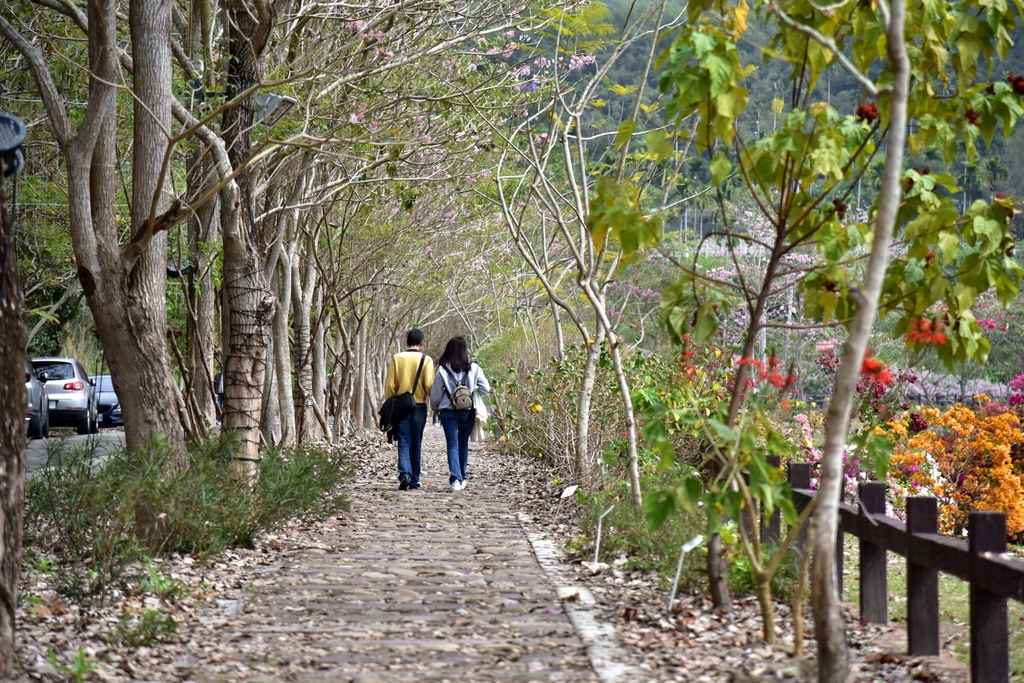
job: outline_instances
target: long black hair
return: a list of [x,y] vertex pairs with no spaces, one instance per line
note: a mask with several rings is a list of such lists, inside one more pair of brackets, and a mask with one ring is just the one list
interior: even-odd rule
[[471,366],[468,351],[468,346],[466,340],[461,336],[454,336],[448,342],[443,353],[438,361],[438,365],[447,367],[454,372],[465,372],[469,370]]

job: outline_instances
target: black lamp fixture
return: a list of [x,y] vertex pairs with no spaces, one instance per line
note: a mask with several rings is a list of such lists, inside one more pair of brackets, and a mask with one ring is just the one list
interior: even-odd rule
[[22,170],[25,160],[23,144],[26,136],[26,129],[22,121],[17,117],[0,111],[0,169],[4,178],[11,178]]
[[178,279],[186,277],[194,274],[194,266],[187,260],[172,260],[167,265],[166,273],[169,278]]
[[[0,178],[12,178],[12,214],[16,216],[17,190],[17,174],[22,170],[25,160],[23,144],[26,136],[26,129],[23,122],[17,117],[0,111]],[[6,301],[7,268],[12,247],[12,240],[14,226],[3,206],[0,210],[0,227],[5,238],[0,246],[0,300]],[[5,199],[4,195],[0,191],[0,199]]]

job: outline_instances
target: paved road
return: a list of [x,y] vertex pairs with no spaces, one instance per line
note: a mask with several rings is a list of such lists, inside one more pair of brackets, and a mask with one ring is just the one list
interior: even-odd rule
[[124,431],[108,430],[101,430],[99,434],[79,436],[72,430],[61,430],[53,429],[49,439],[35,440],[29,440],[27,444],[27,471],[32,472],[45,467],[51,460],[59,457],[61,453],[72,452],[78,449],[87,449],[93,451],[96,457],[105,457],[124,445]]
[[442,683],[447,682],[596,683],[599,679],[591,667],[584,644],[564,610],[551,579],[540,566],[508,494],[509,479],[499,456],[471,454],[467,491],[449,492],[441,429],[427,429],[422,490],[400,492],[390,462],[369,473],[365,467],[350,491],[352,510],[327,528],[316,544],[288,556],[280,567],[256,579],[241,615],[218,630],[218,637],[235,656],[238,668],[264,672],[254,677],[201,662],[187,676],[197,683],[212,683],[230,680]]

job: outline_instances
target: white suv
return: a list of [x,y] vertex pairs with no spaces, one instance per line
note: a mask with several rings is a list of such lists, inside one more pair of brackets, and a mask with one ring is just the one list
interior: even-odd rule
[[98,432],[98,414],[97,399],[94,383],[77,360],[69,357],[34,357],[31,362],[40,381],[45,383],[49,405],[49,420],[51,426],[69,426],[77,428],[79,434],[94,434]]

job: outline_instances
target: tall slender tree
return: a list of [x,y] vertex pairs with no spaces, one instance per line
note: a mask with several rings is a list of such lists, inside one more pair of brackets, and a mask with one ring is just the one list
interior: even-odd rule
[[24,512],[26,464],[25,379],[27,333],[22,315],[23,297],[13,239],[14,222],[8,212],[3,179],[11,169],[0,159],[0,675],[11,677],[15,658],[15,623],[22,556],[22,528]]

